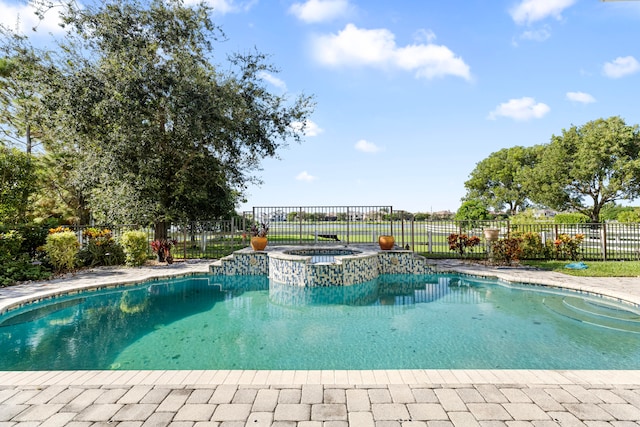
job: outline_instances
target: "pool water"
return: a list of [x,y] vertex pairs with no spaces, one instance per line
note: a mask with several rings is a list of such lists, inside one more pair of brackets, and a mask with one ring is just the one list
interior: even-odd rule
[[640,311],[629,305],[615,304],[605,299],[533,286],[507,286],[490,280],[452,275],[384,275],[373,281],[348,287],[302,288],[278,284],[260,276],[228,277],[203,275],[180,279],[152,281],[137,286],[81,293],[30,305],[0,316],[0,370],[154,369],[429,369],[433,368],[496,369],[640,369]]

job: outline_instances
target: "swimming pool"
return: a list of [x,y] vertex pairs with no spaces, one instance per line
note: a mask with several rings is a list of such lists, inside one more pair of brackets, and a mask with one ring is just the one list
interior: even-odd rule
[[135,286],[80,293],[25,306],[0,316],[0,370],[115,369],[377,369],[460,368],[471,369],[640,369],[640,313],[634,307],[575,293],[532,286],[507,286],[494,281],[465,276],[433,275],[381,275],[375,280],[352,286],[305,288],[279,284],[263,276],[223,276],[203,275],[171,280],[156,280]]

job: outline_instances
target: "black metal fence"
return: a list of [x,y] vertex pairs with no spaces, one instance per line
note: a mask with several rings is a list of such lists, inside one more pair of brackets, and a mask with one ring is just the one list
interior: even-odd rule
[[[537,235],[537,239],[543,246],[551,249],[546,258],[553,257],[553,249],[564,235],[572,239],[582,239],[578,246],[579,258],[586,260],[640,260],[640,224],[636,223],[555,224],[551,223],[519,224],[508,221],[419,221],[407,220],[393,225],[396,232],[396,244],[431,257],[459,257],[457,253],[449,249],[448,236],[453,233],[479,237],[483,243],[469,251],[470,256],[481,257],[486,256],[489,246],[484,229],[497,229],[499,238],[512,237],[523,237],[526,233]],[[529,258],[543,258],[544,251],[540,251],[537,256],[529,256]]]
[[269,223],[269,244],[297,245],[314,244],[354,244],[377,243],[379,235],[393,235],[395,230],[393,220],[394,214],[392,206],[308,206],[304,207],[256,207],[246,216],[250,221]]
[[[176,242],[171,251],[174,258],[181,259],[220,258],[230,254],[234,251],[248,246],[249,242],[245,232],[246,222],[242,220],[231,219],[227,220],[192,222],[181,224],[173,224],[169,227],[167,238]],[[86,245],[88,241],[86,230],[90,228],[109,229],[116,240],[125,232],[131,230],[144,231],[150,244],[154,239],[154,228],[128,224],[125,225],[64,226],[76,233],[82,246]],[[149,247],[149,257],[153,255],[150,245]]]
[[[269,245],[316,245],[339,244],[343,245],[376,244],[380,235],[394,235],[397,246],[422,254],[428,257],[453,258],[461,256],[457,252],[449,249],[448,238],[451,234],[463,234],[480,237],[481,244],[469,250],[465,256],[480,258],[487,257],[489,243],[483,232],[487,229],[497,229],[499,238],[522,236],[526,233],[535,236],[541,245],[552,249],[563,234],[573,239],[578,235],[583,236],[578,248],[580,258],[586,260],[640,260],[640,223],[554,224],[545,223],[525,224],[513,223],[508,220],[498,221],[415,221],[412,215],[402,211],[394,211],[391,206],[369,206],[343,207],[259,207],[247,213],[240,219],[172,224],[168,231],[168,237],[176,241],[172,251],[174,258],[194,259],[201,258],[219,258],[250,245],[250,226],[257,221],[269,222]],[[113,225],[99,228],[109,228],[116,239],[125,231],[131,229],[141,230],[147,234],[149,242],[153,241],[154,229],[128,225]],[[70,227],[77,234],[80,242],[85,245],[87,241],[84,231],[89,227]],[[546,256],[541,252],[528,258],[553,258],[553,252],[547,251]],[[149,256],[153,255],[149,247]]]

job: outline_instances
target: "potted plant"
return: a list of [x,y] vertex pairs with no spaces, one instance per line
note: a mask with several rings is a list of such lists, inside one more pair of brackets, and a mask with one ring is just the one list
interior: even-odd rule
[[251,246],[254,251],[260,251],[264,250],[268,242],[267,237],[269,229],[269,226],[267,222],[260,222],[260,223],[252,225],[250,231],[252,237],[250,242]]
[[158,262],[165,262],[165,261],[169,264],[173,264],[173,258],[170,252],[172,247],[177,244],[177,241],[173,239],[158,239],[151,242],[151,246],[153,251],[157,256]]

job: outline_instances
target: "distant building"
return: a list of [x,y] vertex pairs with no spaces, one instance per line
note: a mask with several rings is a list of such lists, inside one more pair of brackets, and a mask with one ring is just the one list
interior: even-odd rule
[[535,209],[533,213],[533,217],[537,219],[541,219],[548,218],[550,219],[555,217],[557,213],[556,211],[549,209]]

